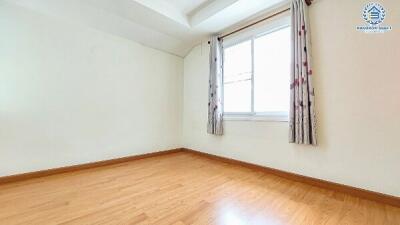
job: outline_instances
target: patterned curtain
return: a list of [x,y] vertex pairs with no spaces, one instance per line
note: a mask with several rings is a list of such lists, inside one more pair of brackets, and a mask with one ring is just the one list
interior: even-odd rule
[[208,116],[208,125],[207,132],[211,134],[218,135],[223,135],[223,107],[222,103],[223,73],[223,50],[222,41],[218,40],[218,36],[212,36],[210,43],[210,52],[209,59],[210,63],[209,86]]
[[312,83],[312,68],[310,50],[311,52],[311,47],[308,16],[308,7],[304,0],[292,0],[291,8],[292,18],[292,55],[291,74],[290,97],[289,128],[290,128],[289,141],[291,143],[317,145],[316,130],[316,124],[314,106],[314,89]]

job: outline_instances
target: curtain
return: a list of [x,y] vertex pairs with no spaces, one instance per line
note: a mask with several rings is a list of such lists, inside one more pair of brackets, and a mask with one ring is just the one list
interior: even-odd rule
[[223,73],[223,50],[222,41],[218,40],[218,36],[212,36],[210,43],[210,52],[209,59],[210,63],[209,84],[209,90],[208,113],[208,123],[207,132],[211,134],[218,135],[223,135],[223,107],[222,103]]
[[312,84],[312,68],[310,51],[311,51],[310,33],[308,19],[308,7],[304,0],[292,0],[291,8],[292,18],[292,60],[291,69],[290,100],[289,123],[289,142],[291,143],[317,145],[315,112],[314,105],[315,105],[314,98],[315,98],[313,85]]

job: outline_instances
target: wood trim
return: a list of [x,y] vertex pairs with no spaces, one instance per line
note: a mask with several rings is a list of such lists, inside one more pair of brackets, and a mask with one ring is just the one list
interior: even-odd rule
[[400,208],[400,197],[385,194],[345,185],[324,180],[310,177],[293,173],[271,168],[233,159],[206,153],[191,149],[183,148],[183,150],[205,157],[215,160],[221,161],[227,163],[234,164],[255,170],[259,171],[263,171],[281,177],[295,181],[300,182],[319,187],[323,188],[352,195],[361,198],[383,203],[392,205]]
[[147,158],[182,152],[187,152],[199,155],[207,158],[241,166],[255,170],[268,173],[298,182],[300,182],[319,187],[352,195],[358,197],[399,207],[400,207],[400,197],[385,194],[345,185],[306,176],[258,165],[242,161],[206,153],[191,149],[182,148],[167,150],[150,153],[107,160],[77,165],[44,170],[20,174],[2,177],[0,177],[0,185],[3,184],[48,176],[58,174],[105,166],[137,160]]
[[22,181],[30,179],[43,177],[57,174],[71,172],[81,170],[110,165],[127,162],[134,160],[136,160],[153,157],[160,156],[173,153],[181,152],[184,150],[181,148],[173,149],[155,152],[143,154],[138,155],[112,159],[83,164],[76,165],[57,168],[50,169],[31,172],[13,175],[8,176],[0,177],[0,185],[13,182]]

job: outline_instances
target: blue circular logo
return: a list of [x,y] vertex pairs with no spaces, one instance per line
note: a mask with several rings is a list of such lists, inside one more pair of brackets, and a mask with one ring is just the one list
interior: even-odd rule
[[368,24],[373,25],[378,25],[383,22],[386,16],[386,11],[383,6],[377,3],[368,3],[365,7],[362,14],[363,18]]

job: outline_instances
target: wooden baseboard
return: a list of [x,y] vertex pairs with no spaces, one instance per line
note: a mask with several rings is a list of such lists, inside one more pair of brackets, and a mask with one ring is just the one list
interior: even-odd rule
[[63,173],[104,166],[127,162],[135,160],[175,153],[180,152],[188,152],[212,159],[249,168],[254,170],[261,171],[279,176],[288,179],[308,184],[315,186],[340,192],[348,194],[362,198],[395,206],[400,208],[400,197],[393,196],[367,190],[346,185],[336,183],[319,179],[301,175],[280,170],[254,164],[242,161],[219,156],[185,148],[179,148],[145,154],[107,160],[84,164],[51,169],[14,175],[2,177],[0,177],[0,185],[2,184],[26,180],[29,179],[43,177]]
[[271,168],[250,163],[242,161],[210,154],[191,149],[183,148],[184,151],[189,152],[212,159],[224,162],[238,165],[249,168],[255,170],[262,171],[282,177],[288,179],[327,189],[333,190],[339,192],[349,194],[358,197],[395,206],[400,208],[400,197],[393,196],[377,192],[367,190],[346,185],[341,184],[319,179],[301,175],[276,169]]
[[89,163],[70,166],[63,167],[44,170],[19,174],[8,176],[0,177],[0,185],[13,182],[21,181],[34,178],[38,178],[57,174],[87,169],[103,166],[106,166],[121,163],[128,162],[134,160],[142,159],[152,157],[175,153],[183,151],[182,147],[175,149],[167,150],[138,155],[119,158]]

